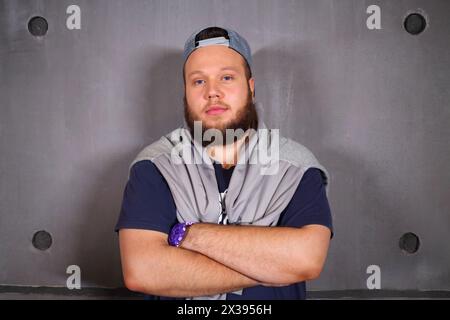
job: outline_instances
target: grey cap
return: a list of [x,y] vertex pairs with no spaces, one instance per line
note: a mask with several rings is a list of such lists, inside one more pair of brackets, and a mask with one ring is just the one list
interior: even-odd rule
[[243,57],[247,62],[251,70],[252,68],[252,61],[251,50],[249,45],[247,41],[235,31],[227,28],[222,28],[228,33],[227,37],[219,37],[196,41],[197,34],[208,28],[202,28],[202,29],[193,33],[188,39],[185,43],[183,55],[184,61],[185,64],[190,54],[198,48],[210,45],[223,45],[228,47],[236,51],[243,56]]

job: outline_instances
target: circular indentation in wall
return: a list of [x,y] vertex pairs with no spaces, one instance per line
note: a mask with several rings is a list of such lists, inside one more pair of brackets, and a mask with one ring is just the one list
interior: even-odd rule
[[39,36],[43,36],[47,33],[48,29],[48,24],[46,19],[42,17],[38,16],[31,18],[28,24],[28,29],[30,33],[34,36],[38,37]]
[[420,241],[419,237],[415,234],[411,232],[410,232],[403,234],[399,242],[399,247],[405,252],[411,254],[413,254],[417,252],[420,246]]
[[42,230],[35,233],[32,240],[33,246],[37,249],[42,250],[46,250],[51,247],[52,243],[52,239],[51,234],[46,231]]
[[413,35],[417,35],[424,31],[427,25],[426,20],[423,15],[422,15],[418,13],[413,13],[408,15],[405,19],[404,23],[404,27],[408,33],[412,34]]

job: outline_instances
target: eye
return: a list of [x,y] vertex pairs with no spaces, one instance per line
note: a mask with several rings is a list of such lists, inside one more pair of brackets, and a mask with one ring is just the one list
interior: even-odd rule
[[226,81],[229,81],[235,78],[232,77],[234,76],[228,75],[226,75],[222,78]]
[[195,80],[194,79],[193,84],[197,86],[202,84],[204,81],[205,80],[197,79],[199,80]]

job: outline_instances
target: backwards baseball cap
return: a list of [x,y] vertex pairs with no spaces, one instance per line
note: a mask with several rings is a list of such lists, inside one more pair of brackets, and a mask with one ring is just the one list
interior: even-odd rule
[[[189,37],[185,44],[183,56],[185,63],[192,52],[199,48],[211,45],[221,45],[229,47],[237,52],[245,59],[251,70],[252,68],[252,61],[251,50],[249,45],[247,41],[240,35],[236,31],[229,29],[225,28],[213,27],[208,27],[195,32]],[[202,40],[200,40],[200,36],[203,31],[211,28],[218,29],[225,34],[222,36],[214,37]]]

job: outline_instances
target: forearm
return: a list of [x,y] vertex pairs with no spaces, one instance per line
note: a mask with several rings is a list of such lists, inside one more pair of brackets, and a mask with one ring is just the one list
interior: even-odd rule
[[183,243],[182,247],[202,254],[241,273],[259,281],[268,283],[289,284],[310,279],[313,261],[309,261],[310,251],[314,249],[308,236],[297,228],[277,227],[235,226],[200,223],[191,226],[187,236]]
[[166,246],[158,255],[158,259],[148,257],[146,263],[140,267],[141,272],[137,281],[139,284],[136,291],[159,296],[178,297],[189,297],[209,295],[235,291],[260,284],[256,281],[213,260],[201,254],[180,248]]

